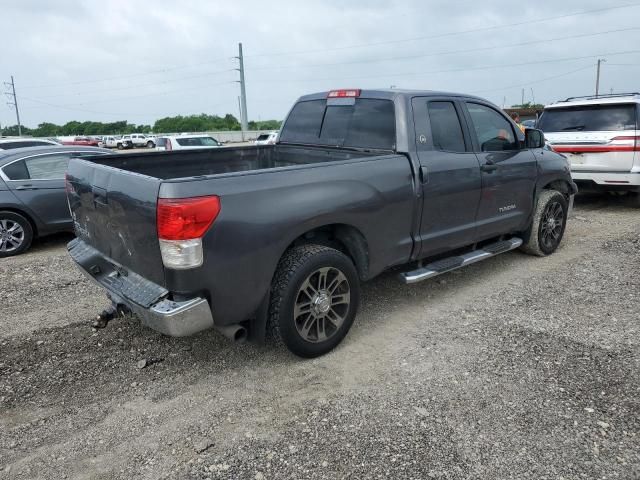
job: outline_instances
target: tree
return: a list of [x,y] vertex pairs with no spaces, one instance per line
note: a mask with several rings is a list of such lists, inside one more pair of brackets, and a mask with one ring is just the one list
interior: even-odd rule
[[516,109],[540,109],[540,110],[544,109],[544,105],[535,103],[536,104],[534,104],[530,102],[524,102],[526,103],[513,105],[509,108]]

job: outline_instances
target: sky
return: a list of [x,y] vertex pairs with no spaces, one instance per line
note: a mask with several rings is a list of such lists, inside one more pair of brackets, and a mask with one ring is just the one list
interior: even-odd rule
[[[594,94],[597,58],[602,58],[600,92],[640,91],[640,2],[575,0],[530,2],[427,0],[309,0],[305,1],[141,0],[0,0],[0,88],[13,74],[22,124],[31,127],[47,122],[127,120],[139,124],[151,124],[160,117],[201,113],[239,116],[238,43],[243,42],[249,120],[283,119],[299,95],[338,88],[404,88],[474,93],[504,107],[526,101],[546,104],[569,96]],[[0,125],[15,124],[15,111],[3,101],[0,105]]]

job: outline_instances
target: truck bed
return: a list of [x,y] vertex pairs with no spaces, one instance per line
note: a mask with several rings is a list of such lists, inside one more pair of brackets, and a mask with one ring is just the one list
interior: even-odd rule
[[318,147],[305,147],[281,145],[236,147],[168,152],[117,154],[93,157],[92,162],[164,180],[252,171],[363,158],[378,155],[382,152],[369,152],[349,151]]

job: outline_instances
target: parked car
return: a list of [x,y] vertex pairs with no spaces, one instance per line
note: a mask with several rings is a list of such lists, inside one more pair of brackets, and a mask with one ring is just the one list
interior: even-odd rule
[[340,343],[353,323],[360,301],[360,284],[391,268],[401,268],[400,281],[412,284],[520,247],[527,253],[542,256],[554,253],[563,238],[569,206],[576,191],[566,157],[545,149],[542,131],[530,129],[523,133],[501,109],[479,97],[422,91],[390,90],[340,90],[302,96],[287,116],[276,145],[109,156],[71,160],[68,173],[68,196],[78,238],[69,244],[69,252],[82,270],[106,290],[114,303],[137,314],[144,324],[166,334],[180,337],[213,327],[235,340],[264,337],[267,328],[294,353],[307,358],[324,354]]
[[62,145],[73,146],[89,146],[102,147],[102,141],[91,137],[85,136],[77,136],[71,140],[62,140],[61,143]]
[[130,135],[125,135],[122,137],[122,141],[124,148],[143,148],[141,147],[153,148],[155,147],[155,143],[154,139],[150,138],[143,134],[132,134]]
[[254,143],[257,145],[264,145],[275,144],[277,139],[278,131],[274,131],[266,134],[262,134],[257,137]]
[[0,258],[22,253],[29,248],[33,238],[67,230],[72,232],[72,224],[65,191],[64,175],[70,158],[85,155],[99,155],[109,152],[103,149],[88,147],[50,145],[45,147],[37,147],[19,148],[0,152]]
[[535,128],[536,126],[536,120],[534,119],[529,119],[521,122],[524,127],[527,128]]
[[45,139],[27,138],[14,137],[16,138],[0,138],[0,150],[7,150],[11,149],[29,147],[38,146],[61,145],[57,142],[52,140]]
[[196,149],[209,148],[216,148],[224,146],[219,141],[209,135],[195,134],[189,135],[178,135],[158,137],[156,140],[156,150],[163,151]]
[[631,93],[569,98],[565,100],[546,106],[538,122],[553,150],[564,154],[569,158],[573,178],[580,188],[633,193],[640,207],[640,93]]

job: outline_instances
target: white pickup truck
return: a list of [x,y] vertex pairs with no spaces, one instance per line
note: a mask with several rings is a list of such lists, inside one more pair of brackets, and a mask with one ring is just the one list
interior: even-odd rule
[[122,141],[124,148],[143,148],[141,147],[153,148],[155,147],[155,143],[154,139],[143,134],[132,134],[128,135],[124,135],[122,138]]

